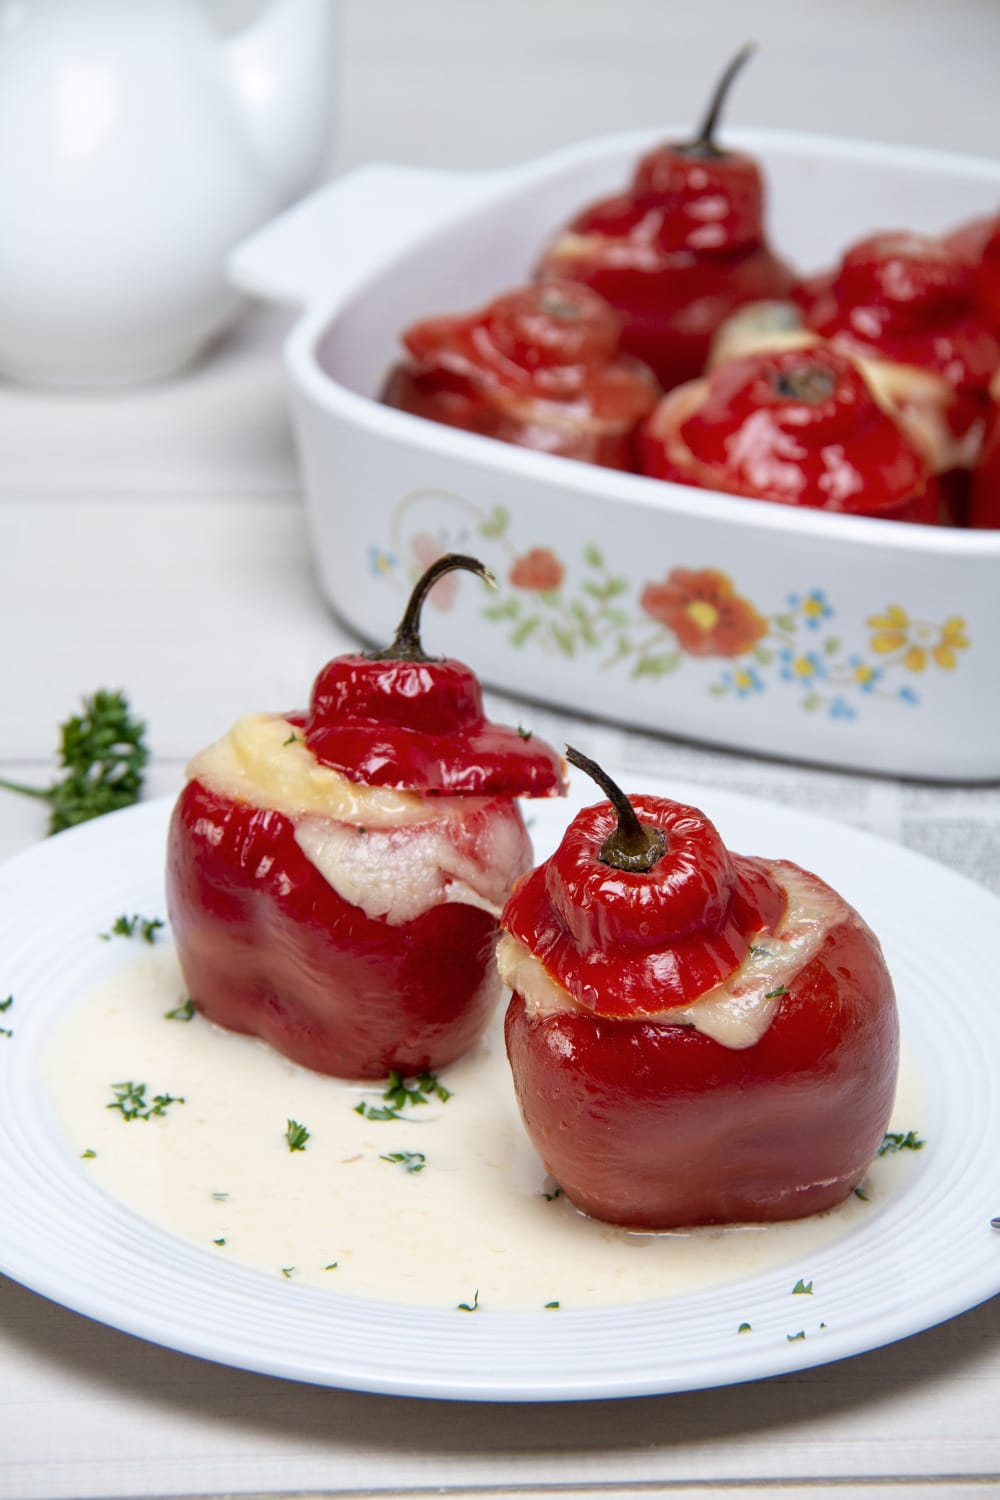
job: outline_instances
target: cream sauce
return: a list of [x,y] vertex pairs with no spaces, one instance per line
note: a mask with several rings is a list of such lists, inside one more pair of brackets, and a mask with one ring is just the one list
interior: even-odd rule
[[[440,1075],[453,1097],[403,1109],[403,1118],[375,1122],[356,1113],[358,1103],[383,1107],[382,1086],[341,1082],[297,1067],[255,1039],[224,1032],[197,1016],[189,1022],[165,1019],[165,1012],[184,1006],[184,989],[173,950],[166,943],[142,955],[83,1002],[54,1039],[47,1062],[47,1087],[81,1171],[140,1215],[215,1255],[295,1281],[355,1296],[450,1308],[479,1296],[482,1306],[509,1308],[577,1307],[632,1302],[686,1293],[787,1264],[790,1281],[810,1276],[810,1256],[821,1246],[862,1228],[879,1200],[891,1194],[915,1165],[909,1153],[877,1160],[871,1168],[868,1203],[853,1197],[832,1213],[785,1225],[638,1235],[585,1218],[554,1190],[522,1129],[503,1048],[501,1012],[483,1043]],[[146,1083],[146,1095],[184,1096],[160,1118],[127,1121],[113,1108],[113,1083]],[[891,1128],[904,1131],[921,1125],[921,1093],[908,1068],[903,1075]],[[310,1131],[304,1150],[291,1152],[285,1135],[291,1120]],[[397,1153],[420,1153],[423,1170],[407,1171],[405,1162],[385,1160]]]

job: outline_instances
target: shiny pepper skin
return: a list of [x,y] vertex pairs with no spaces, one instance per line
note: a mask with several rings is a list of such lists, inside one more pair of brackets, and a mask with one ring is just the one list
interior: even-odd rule
[[439,317],[416,324],[402,335],[408,358],[391,371],[381,398],[387,404],[422,417],[524,447],[618,469],[635,468],[635,430],[657,401],[660,390],[649,370],[619,352],[619,319],[601,299],[581,286],[555,281],[506,293],[479,311],[463,316]]
[[707,381],[693,382],[666,396],[647,424],[642,437],[642,469],[650,476],[708,489],[807,508],[932,524],[939,519],[940,492],[928,460],[875,400],[854,362],[829,346],[758,352],[721,364]]
[[805,282],[795,292],[808,328],[850,352],[911,366],[939,375],[955,394],[946,414],[953,432],[960,437],[983,417],[988,403],[988,385],[1000,361],[1000,342],[980,304],[975,273],[963,254],[944,240],[904,231],[878,233],[848,248],[836,269]]
[[763,182],[757,163],[740,152],[701,154],[664,144],[642,158],[626,191],[585,208],[557,235],[543,255],[538,276],[568,278],[586,285],[608,302],[622,319],[621,349],[647,364],[666,391],[702,373],[715,331],[736,307],[748,302],[775,300],[788,296],[795,281],[790,271],[770,250],[764,236]]
[[[667,853],[647,874],[609,871],[597,852],[614,816],[606,803],[578,816],[555,857],[518,885],[504,912],[503,925],[567,993],[565,1006],[534,1006],[515,991],[505,1021],[507,1049],[522,1119],[545,1166],[575,1206],[598,1219],[637,1229],[797,1218],[833,1207],[858,1184],[883,1138],[893,1103],[898,1063],[898,1027],[892,986],[878,942],[859,916],[817,878],[779,861],[753,860],[730,855],[703,813],[659,799],[635,798],[633,804],[642,822],[665,830]],[[729,1047],[687,1024],[671,1023],[670,1011],[731,973],[751,944],[764,945],[781,927],[792,876],[828,914],[813,950],[786,979],[771,1022],[752,1046]]]
[[185,983],[198,1009],[221,1026],[263,1037],[286,1056],[318,1072],[365,1079],[437,1069],[463,1054],[481,1034],[502,993],[493,958],[499,909],[513,881],[530,863],[531,845],[515,797],[552,795],[563,791],[563,761],[544,741],[487,720],[475,674],[457,660],[427,658],[418,640],[419,607],[438,576],[459,566],[489,577],[477,560],[450,555],[432,566],[418,583],[392,646],[379,657],[351,654],[335,658],[318,673],[307,712],[256,717],[196,760],[170,822],[167,865],[168,906]]
[[[411,1074],[442,1067],[464,1053],[480,1037],[502,994],[492,965],[498,925],[490,912],[462,904],[440,904],[407,923],[393,924],[366,914],[333,890],[296,843],[293,823],[278,812],[230,799],[192,780],[184,790],[173,814],[168,845],[168,896],[170,917],[187,989],[207,1019],[231,1030],[260,1036],[288,1058],[315,1071],[348,1078],[384,1078],[391,1070]],[[526,861],[531,847],[515,805],[504,801],[497,814],[516,823]]]

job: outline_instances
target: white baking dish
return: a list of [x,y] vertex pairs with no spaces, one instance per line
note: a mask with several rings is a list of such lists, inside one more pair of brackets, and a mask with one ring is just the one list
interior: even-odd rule
[[[411,580],[435,552],[447,548],[479,554],[501,581],[496,595],[469,578],[439,586],[440,621],[428,610],[427,649],[461,656],[496,688],[656,731],[787,757],[934,779],[985,780],[1000,777],[1000,533],[972,533],[791,510],[618,473],[494,442],[382,407],[376,396],[398,349],[398,332],[421,316],[470,308],[527,278],[547,238],[574,210],[625,181],[640,150],[684,131],[669,129],[594,141],[512,170],[474,175],[378,166],[355,171],[305,200],[236,249],[230,270],[242,289],[307,308],[286,343],[286,357],[318,574],[328,603],[365,639],[389,640]],[[1000,163],[779,133],[746,131],[731,137],[762,160],[769,184],[771,242],[804,270],[826,265],[852,240],[879,227],[942,231],[1000,204]],[[731,626],[714,640],[721,654],[692,656],[671,626],[685,609],[717,611],[725,603]],[[738,650],[748,609],[768,622],[768,633],[750,650]],[[644,594],[673,574],[671,590]],[[561,571],[559,587],[533,589]]]

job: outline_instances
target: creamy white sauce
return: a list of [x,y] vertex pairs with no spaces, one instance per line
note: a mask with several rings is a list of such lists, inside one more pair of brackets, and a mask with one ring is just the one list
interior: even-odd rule
[[[832,1213],[784,1225],[636,1235],[586,1218],[555,1192],[521,1127],[502,1043],[502,1011],[484,1042],[439,1076],[453,1097],[405,1109],[403,1119],[373,1122],[354,1112],[360,1101],[382,1107],[381,1087],[346,1083],[300,1069],[255,1039],[224,1032],[197,1016],[187,1023],[163,1015],[182,1004],[185,993],[172,948],[164,941],[87,998],[53,1039],[45,1082],[81,1172],[147,1219],[218,1256],[300,1282],[352,1295],[448,1308],[479,1295],[482,1306],[509,1308],[575,1307],[642,1301],[730,1282],[785,1264],[791,1281],[810,1276],[810,1256],[818,1247],[858,1229],[915,1165],[909,1153],[876,1161],[871,1168],[868,1204],[853,1197]],[[160,1118],[126,1121],[113,1108],[113,1083],[146,1083],[146,1095],[184,1096]],[[891,1129],[920,1129],[922,1098],[909,1068],[904,1070]],[[285,1135],[291,1119],[310,1131],[304,1150],[291,1152]],[[382,1158],[397,1153],[422,1153],[426,1163],[419,1173]]]

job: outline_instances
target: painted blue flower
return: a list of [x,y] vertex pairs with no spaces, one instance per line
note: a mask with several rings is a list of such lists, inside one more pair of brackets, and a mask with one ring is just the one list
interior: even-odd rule
[[764,691],[765,684],[756,670],[752,667],[740,666],[723,674],[723,682],[726,688],[734,692],[738,697],[745,698],[754,693]]
[[871,693],[884,675],[882,670],[859,656],[852,656],[849,663],[852,670],[852,674],[855,685],[862,691],[866,693]]
[[826,675],[826,665],[817,652],[798,652],[791,648],[784,648],[780,654],[780,674],[785,681],[797,681],[804,686],[809,686]]
[[856,711],[846,699],[839,695],[831,701],[829,708],[829,714],[831,718],[840,719],[853,719],[857,716]]
[[913,688],[908,686],[903,686],[898,691],[898,699],[912,705],[917,705],[920,701],[919,696]]
[[370,573],[378,577],[383,577],[389,574],[398,564],[395,555],[372,544],[368,550],[368,560]]
[[793,609],[800,610],[807,627],[811,629],[817,629],[822,621],[832,616],[834,612],[823,591],[819,589],[813,589],[804,596],[797,594],[788,595],[788,604]]

